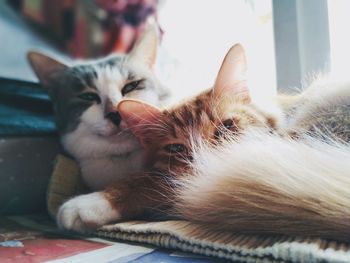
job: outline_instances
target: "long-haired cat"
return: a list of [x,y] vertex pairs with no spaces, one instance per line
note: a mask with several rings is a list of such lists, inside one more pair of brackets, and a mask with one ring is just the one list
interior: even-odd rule
[[169,94],[168,90],[160,84],[153,71],[153,67],[156,57],[158,41],[157,27],[150,25],[134,47],[129,55],[113,55],[107,58],[95,61],[85,62],[72,66],[66,65],[40,53],[30,52],[27,57],[43,87],[47,88],[53,102],[57,126],[64,149],[78,161],[82,172],[82,177],[89,188],[93,190],[101,190],[112,183],[130,174],[141,170],[143,151],[134,135],[126,129],[126,125],[116,108],[117,103],[124,98],[135,98],[159,105],[163,103]]
[[277,108],[270,111],[258,106],[250,96],[245,75],[247,66],[243,49],[240,45],[234,45],[226,55],[213,88],[171,109],[162,111],[143,102],[126,100],[121,102],[118,107],[120,113],[145,150],[145,172],[136,174],[103,191],[77,197],[68,201],[60,208],[57,219],[60,227],[81,231],[97,227],[110,222],[148,216],[158,217],[166,215],[183,218],[203,225],[207,228],[246,233],[267,234],[302,235],[347,240],[350,234],[350,150],[348,143],[350,119],[349,112],[350,84],[321,87],[316,83],[303,93],[295,97],[280,97],[276,99]]

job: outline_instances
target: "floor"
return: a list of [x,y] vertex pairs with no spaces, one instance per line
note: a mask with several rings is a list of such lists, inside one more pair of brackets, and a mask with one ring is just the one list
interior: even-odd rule
[[80,262],[89,263],[101,262],[118,263],[129,263],[133,262],[148,263],[229,263],[225,260],[215,259],[191,254],[187,254],[167,249],[158,248],[152,246],[114,240],[110,240],[85,236],[80,236],[69,233],[64,233],[58,230],[51,219],[44,215],[29,215],[25,216],[16,216],[0,217],[0,262],[13,263],[21,263],[26,262],[34,263],[45,262],[58,263],[71,262],[76,263]]

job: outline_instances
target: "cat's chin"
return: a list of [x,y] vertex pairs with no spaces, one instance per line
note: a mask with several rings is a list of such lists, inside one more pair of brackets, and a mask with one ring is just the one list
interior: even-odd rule
[[116,129],[112,129],[101,131],[93,131],[84,124],[80,124],[76,130],[62,136],[62,142],[66,150],[78,160],[96,158],[100,159],[109,156],[126,156],[141,150],[141,147],[136,137],[130,132],[126,130]]
[[132,133],[128,131],[122,130],[122,131],[111,133],[103,137],[106,141],[112,145],[116,145],[116,149],[117,153],[114,155],[125,156],[129,155],[137,151],[140,151],[142,148],[138,140]]
[[128,132],[126,132],[119,130],[114,130],[116,131],[111,131],[103,133],[100,133],[99,135],[106,138],[122,138],[126,137],[124,138],[132,137],[132,134]]

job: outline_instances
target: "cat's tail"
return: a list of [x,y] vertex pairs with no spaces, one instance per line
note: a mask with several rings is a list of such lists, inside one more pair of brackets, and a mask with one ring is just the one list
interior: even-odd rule
[[245,137],[240,143],[229,143],[214,150],[202,147],[195,156],[194,173],[179,182],[178,200],[176,206],[176,211],[184,218],[202,224],[211,229],[225,230],[256,234],[284,234],[296,236],[313,236],[343,240],[350,240],[350,145],[333,142],[329,144],[312,138],[307,138],[305,142],[282,139],[276,136],[255,135]]

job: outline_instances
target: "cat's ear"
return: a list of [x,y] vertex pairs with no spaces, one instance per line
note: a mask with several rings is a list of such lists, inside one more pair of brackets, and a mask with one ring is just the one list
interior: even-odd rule
[[162,113],[160,109],[155,107],[151,105],[140,101],[134,100],[123,100],[118,104],[117,109],[120,114],[122,118],[126,123],[127,125],[135,135],[141,141],[142,145],[144,141],[144,135],[145,127],[151,126],[158,120]]
[[42,54],[38,52],[30,51],[32,52],[28,52],[27,56],[28,60],[39,80],[42,85],[46,87],[49,87],[51,83],[52,79],[53,76],[58,73],[68,68],[68,66],[46,55]]
[[215,95],[231,96],[235,96],[241,99],[245,102],[250,102],[250,98],[249,91],[247,83],[247,64],[245,52],[241,44],[236,44],[230,48],[223,61],[215,82],[213,90]]
[[148,24],[148,25],[143,33],[137,41],[134,46],[129,55],[129,61],[133,61],[138,64],[141,63],[148,67],[152,69],[153,65],[155,64],[159,39],[159,31],[158,26],[154,23],[152,24]]

